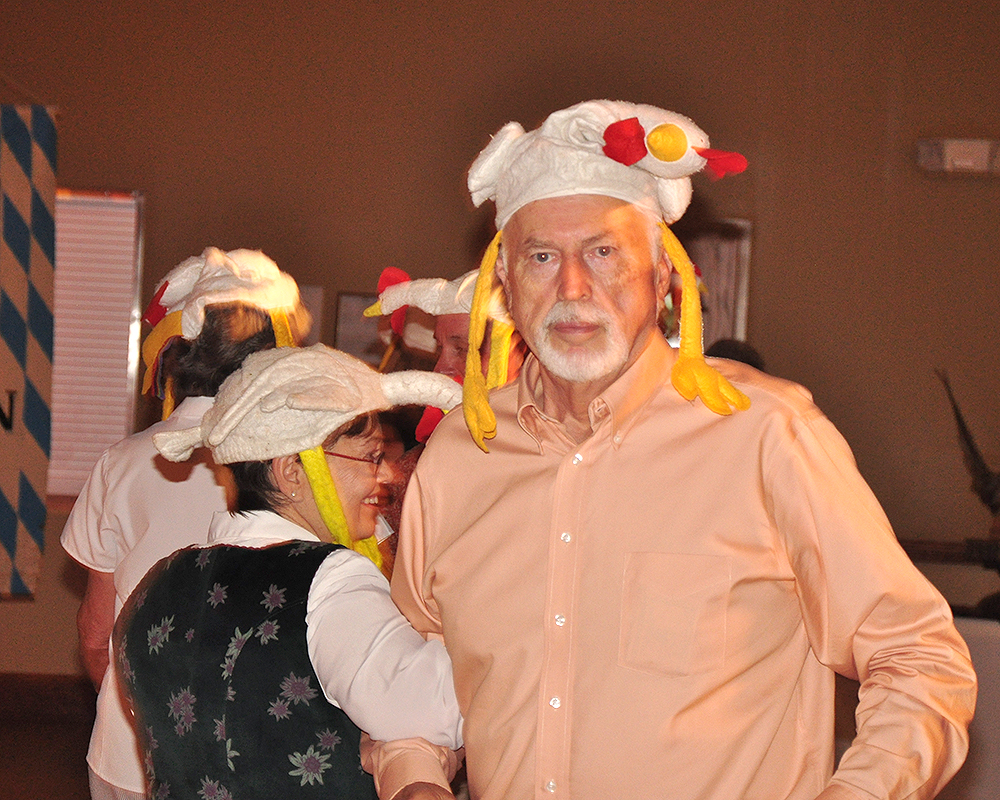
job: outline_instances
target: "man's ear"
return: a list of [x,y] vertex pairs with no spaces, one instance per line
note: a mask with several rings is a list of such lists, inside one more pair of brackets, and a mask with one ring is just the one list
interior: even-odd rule
[[511,287],[508,281],[508,274],[505,263],[503,241],[499,246],[497,257],[494,267],[494,274],[500,282],[504,293],[504,297],[508,313],[511,313],[513,305]]
[[658,301],[662,303],[670,290],[673,267],[665,251],[660,249],[659,257],[654,267],[655,288]]
[[504,261],[504,247],[501,241],[498,251],[496,261],[494,267],[494,273],[506,291],[507,289],[507,273]]
[[295,454],[272,458],[270,469],[273,482],[281,494],[290,499],[303,496],[304,492],[303,482],[307,480],[300,458]]

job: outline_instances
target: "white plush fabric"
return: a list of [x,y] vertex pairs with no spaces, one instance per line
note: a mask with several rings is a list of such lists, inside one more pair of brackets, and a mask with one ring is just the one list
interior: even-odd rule
[[171,461],[186,460],[197,446],[209,446],[217,463],[264,460],[307,450],[320,445],[330,433],[361,414],[407,404],[428,405],[449,409],[461,403],[461,387],[449,377],[421,371],[406,371],[381,375],[359,359],[320,344],[307,348],[278,348],[251,354],[240,369],[224,382],[211,409],[205,415],[199,427],[157,434],[153,439],[156,448]]
[[[496,226],[500,230],[518,209],[535,200],[581,194],[605,195],[644,207],[670,224],[680,218],[689,204],[692,190],[689,176],[703,168],[707,161],[692,148],[708,148],[708,136],[687,117],[647,105],[599,100],[585,102],[551,114],[539,129],[526,133],[520,123],[510,122],[496,134],[471,167],[467,184],[477,207],[487,200],[496,202]],[[603,154],[605,132],[609,124],[636,117],[647,135],[659,125],[676,125],[687,137],[687,148],[678,159],[665,161],[649,153],[629,167]]]
[[[433,316],[449,314],[470,313],[478,274],[478,270],[472,270],[451,281],[442,278],[410,280],[388,286],[378,297],[383,314],[390,314],[402,306],[413,306]],[[506,305],[505,298],[499,282],[495,282],[491,295],[488,313],[491,319],[512,324]]]
[[383,314],[390,314],[402,306],[414,306],[433,316],[461,313],[470,313],[477,275],[477,271],[473,270],[451,281],[442,278],[420,279],[406,281],[388,286],[378,297]]
[[[448,314],[470,314],[478,274],[478,270],[472,270],[453,280],[439,278],[410,280],[388,286],[379,294],[379,305],[383,314],[387,316],[403,306],[410,307],[404,326],[402,337],[406,346],[412,350],[434,354],[437,348],[434,332],[435,317]],[[498,280],[494,279],[494,284],[490,297],[488,314],[489,318],[514,326],[506,307],[506,299]],[[412,309],[418,309],[424,314],[412,313]]]
[[182,336],[190,341],[200,334],[204,321],[206,306],[220,303],[243,302],[268,311],[279,309],[294,311],[299,305],[298,288],[293,278],[280,270],[274,262],[260,251],[240,249],[226,253],[216,247],[208,247],[201,255],[189,258],[170,271],[157,287],[157,293],[164,284],[167,284],[159,301],[168,314],[181,310]]

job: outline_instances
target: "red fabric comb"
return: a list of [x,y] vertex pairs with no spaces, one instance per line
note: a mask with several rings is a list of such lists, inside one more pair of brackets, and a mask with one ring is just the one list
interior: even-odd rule
[[[412,279],[405,271],[391,266],[384,269],[380,276],[377,287],[378,293],[381,294],[387,287],[401,283],[408,282]],[[390,316],[390,327],[398,336],[402,336],[408,306],[403,306],[394,311]]]
[[377,289],[379,293],[383,292],[387,287],[400,283],[406,282],[411,280],[410,276],[404,270],[391,266],[383,270],[378,281]]
[[428,406],[425,409],[415,429],[415,437],[418,442],[426,442],[430,435],[442,419],[444,415],[443,411],[439,408]]
[[604,154],[610,158],[627,166],[631,166],[647,155],[647,148],[645,142],[645,132],[637,117],[612,122],[604,131]]
[[[424,411],[416,427],[414,435],[418,442],[426,442],[430,435],[444,416],[444,410],[431,406],[427,406]],[[452,376],[457,383],[464,384],[464,376]]]
[[748,165],[747,159],[742,155],[738,153],[705,148],[693,147],[696,152],[707,161],[706,168],[711,179],[716,180],[723,178],[728,174],[738,174],[744,171]]
[[168,284],[165,280],[154,295],[142,316],[142,320],[154,326],[160,322],[166,316],[166,309],[160,302]]

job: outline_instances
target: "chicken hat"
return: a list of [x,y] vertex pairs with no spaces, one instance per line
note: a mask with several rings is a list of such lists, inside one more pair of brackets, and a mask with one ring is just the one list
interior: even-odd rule
[[710,149],[707,135],[687,117],[648,105],[600,100],[585,102],[551,114],[539,128],[528,133],[515,121],[504,126],[475,160],[468,174],[468,188],[477,207],[487,200],[495,201],[497,233],[484,255],[477,281],[470,321],[470,346],[464,386],[463,411],[472,436],[484,451],[486,439],[494,437],[496,425],[483,378],[473,360],[484,335],[488,298],[494,282],[494,269],[503,228],[517,210],[535,200],[582,194],[604,195],[635,204],[659,220],[664,250],[683,281],[680,351],[670,376],[675,389],[689,401],[699,395],[707,407],[721,415],[749,407],[749,399],[706,363],[703,355],[701,307],[694,268],[679,241],[667,226],[682,216],[692,198],[691,175],[705,168],[714,179],[745,170],[747,162],[740,154]]
[[[451,314],[471,314],[478,271],[473,270],[453,280],[438,278],[412,280],[406,272],[394,267],[384,269],[378,284],[378,301],[363,312],[366,317],[389,315],[391,331],[408,346],[421,350],[421,338],[429,332],[431,348],[422,347],[431,353],[436,347],[433,331],[427,331],[417,319],[412,321],[406,311],[412,306],[433,317]],[[514,326],[507,310],[504,292],[497,280],[488,298],[487,315],[492,320],[491,341],[485,386],[487,392],[506,383],[509,370],[509,359]],[[428,405],[418,424],[415,433],[418,442],[425,442],[443,416],[443,410]],[[391,344],[383,360],[383,365],[387,362],[392,350]]]
[[[407,273],[395,267],[389,267],[383,271],[379,281],[378,301],[363,312],[366,317],[389,315],[393,331],[406,341],[410,326],[404,323],[406,308],[413,306],[430,315],[471,314],[478,271],[472,270],[453,280],[441,278],[411,279]],[[494,281],[488,298],[487,315],[492,322],[490,359],[486,383],[487,389],[495,388],[506,383],[511,338],[514,331],[513,323],[507,310],[505,296],[498,281]]]
[[142,353],[146,371],[143,384],[143,393],[150,392],[155,385],[157,395],[164,399],[164,418],[169,414],[173,404],[172,390],[161,374],[162,358],[168,345],[177,336],[189,341],[198,337],[204,324],[206,305],[240,302],[262,309],[270,314],[277,346],[291,346],[295,344],[289,321],[290,313],[305,321],[308,328],[308,314],[301,305],[297,284],[291,276],[281,271],[274,262],[260,251],[241,249],[226,252],[210,246],[201,255],[189,258],[170,271],[158,285],[153,297],[142,318],[154,327],[143,343]]
[[447,376],[421,371],[405,371],[381,375],[359,359],[319,343],[307,348],[276,348],[250,354],[241,368],[227,378],[198,426],[155,434],[152,441],[162,455],[172,461],[186,461],[197,447],[208,446],[217,463],[261,461],[298,452],[323,519],[335,542],[356,550],[382,565],[374,536],[356,543],[351,538],[322,445],[328,435],[360,415],[400,405],[425,404],[449,409],[461,402],[461,388]]

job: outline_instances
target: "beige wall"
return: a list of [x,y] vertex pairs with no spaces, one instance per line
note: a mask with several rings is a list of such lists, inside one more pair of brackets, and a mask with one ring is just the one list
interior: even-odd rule
[[58,539],[69,510],[50,507],[45,533],[45,553],[34,599],[0,602],[0,673],[83,674],[83,669],[78,654],[75,616],[83,593],[85,575],[81,567],[62,551]]
[[[1000,25],[994,2],[727,2],[530,3],[308,2],[206,3],[17,2],[7,4],[0,42],[3,99],[56,104],[60,109],[59,185],[79,189],[139,190],[147,196],[146,297],[165,270],[208,245],[260,247],[303,282],[327,286],[325,341],[332,341],[334,297],[339,290],[370,291],[382,267],[393,264],[420,276],[457,274],[471,266],[491,218],[473,209],[464,188],[464,171],[490,134],[511,118],[533,127],[550,111],[593,96],[646,101],[688,114],[711,134],[715,146],[744,152],[752,165],[745,175],[716,183],[697,178],[698,213],[749,218],[755,224],[748,335],[776,373],[805,384],[845,435],[900,537],[957,538],[986,534],[989,512],[970,494],[949,411],[932,367],[946,368],[987,458],[1000,468],[996,397],[1000,396],[1000,223],[1000,178],[927,176],[914,166],[915,141],[923,136],[1000,137],[1000,63],[995,55]],[[974,569],[940,579],[948,594],[977,596],[1000,587],[996,574]],[[20,605],[0,604],[0,632],[5,630]],[[50,536],[46,570],[57,569],[60,555]]]

